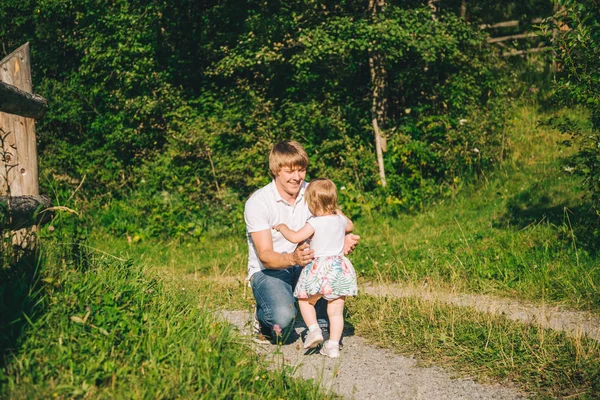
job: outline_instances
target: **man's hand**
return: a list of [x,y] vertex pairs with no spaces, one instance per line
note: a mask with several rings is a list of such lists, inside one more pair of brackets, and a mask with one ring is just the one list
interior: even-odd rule
[[300,266],[304,266],[308,264],[313,260],[314,256],[314,250],[310,249],[308,244],[302,244],[297,246],[295,252],[294,250],[293,257],[294,263]]
[[344,254],[347,255],[351,253],[355,248],[357,246],[360,239],[360,236],[350,233],[345,236],[344,247]]

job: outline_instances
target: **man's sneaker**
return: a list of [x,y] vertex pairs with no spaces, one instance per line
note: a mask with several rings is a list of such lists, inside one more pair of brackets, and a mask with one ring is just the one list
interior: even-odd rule
[[304,344],[304,348],[307,349],[311,349],[316,347],[323,342],[324,338],[323,337],[322,330],[319,328],[317,328],[312,331],[308,331],[308,332],[305,338]]
[[263,345],[270,344],[272,343],[270,339],[268,337],[261,333],[257,333],[259,334],[253,334],[252,337],[252,341],[255,343]]
[[259,344],[270,344],[271,342],[269,338],[263,334],[261,328],[260,323],[257,318],[257,312],[255,307],[253,314],[252,323],[251,329],[252,327],[251,337],[252,335],[252,341]]
[[320,350],[320,353],[327,356],[331,358],[335,358],[339,357],[340,354],[339,349],[339,345],[332,344],[328,341],[326,342],[325,342]]

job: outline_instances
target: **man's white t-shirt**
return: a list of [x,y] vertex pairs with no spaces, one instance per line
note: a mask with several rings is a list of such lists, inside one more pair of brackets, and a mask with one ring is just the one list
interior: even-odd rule
[[245,204],[244,214],[249,253],[248,258],[248,280],[255,273],[265,268],[259,258],[250,234],[251,233],[270,229],[273,240],[273,251],[284,254],[293,253],[297,245],[288,241],[280,232],[275,231],[273,227],[278,224],[283,223],[293,230],[298,230],[304,226],[311,215],[304,199],[304,193],[308,184],[303,181],[296,201],[292,206],[279,195],[274,180],[272,182],[252,194]]
[[326,216],[312,217],[307,222],[313,227],[315,231],[310,243],[310,248],[314,250],[315,257],[330,256],[336,256],[343,255],[344,242],[345,236],[345,231],[348,221],[343,215],[335,214]]

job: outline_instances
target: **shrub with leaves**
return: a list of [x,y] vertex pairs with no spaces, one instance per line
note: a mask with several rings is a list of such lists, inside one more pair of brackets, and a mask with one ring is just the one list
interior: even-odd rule
[[563,121],[556,126],[564,132],[571,134],[570,144],[576,146],[578,152],[570,159],[568,169],[584,178],[586,192],[595,209],[597,218],[588,221],[596,236],[600,234],[600,91],[600,5],[599,0],[561,0],[557,2],[560,7],[553,19],[546,22],[543,27],[547,35],[552,39],[558,61],[562,70],[556,84],[556,89],[561,101],[565,103],[582,105],[589,109],[591,129],[579,129],[577,124]]
[[[264,2],[235,0],[216,4],[181,0],[167,2],[118,0],[108,3],[99,1],[9,0],[0,3],[0,14],[10,16],[11,24],[0,26],[0,40],[9,49],[25,41],[32,42],[36,91],[50,100],[50,109],[39,125],[41,169],[49,178],[41,184],[60,188],[87,177],[78,195],[92,202],[87,214],[118,233],[171,236],[195,235],[202,229],[230,221],[231,214],[241,222],[240,206],[252,191],[269,181],[267,162],[269,148],[278,140],[293,138],[302,141],[312,159],[308,177],[328,176],[338,184],[367,194],[354,204],[356,215],[374,208],[393,213],[409,210],[441,194],[454,193],[459,183],[499,161],[503,147],[500,122],[507,110],[506,97],[507,85],[497,59],[486,44],[486,34],[447,8],[435,14],[420,1],[387,1],[375,16],[366,2]],[[372,126],[373,81],[371,63],[376,53],[385,83],[380,124],[388,147],[383,156],[388,185],[384,187],[379,175]]]

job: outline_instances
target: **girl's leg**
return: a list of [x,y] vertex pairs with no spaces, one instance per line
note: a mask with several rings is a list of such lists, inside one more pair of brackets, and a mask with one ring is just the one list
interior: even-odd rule
[[319,327],[316,314],[315,305],[321,296],[322,295],[314,295],[307,299],[298,299],[299,307],[303,318],[308,328],[308,331],[304,339],[304,348],[307,349],[317,347],[324,340],[321,329]]
[[330,327],[329,325],[330,339],[331,341],[338,342],[341,340],[344,324],[343,313],[345,297],[341,297],[334,300],[329,301],[327,310],[328,312]]
[[314,295],[307,299],[298,299],[299,308],[301,312],[304,321],[308,328],[313,325],[318,324],[316,312],[315,307],[316,302],[322,297],[318,294]]

